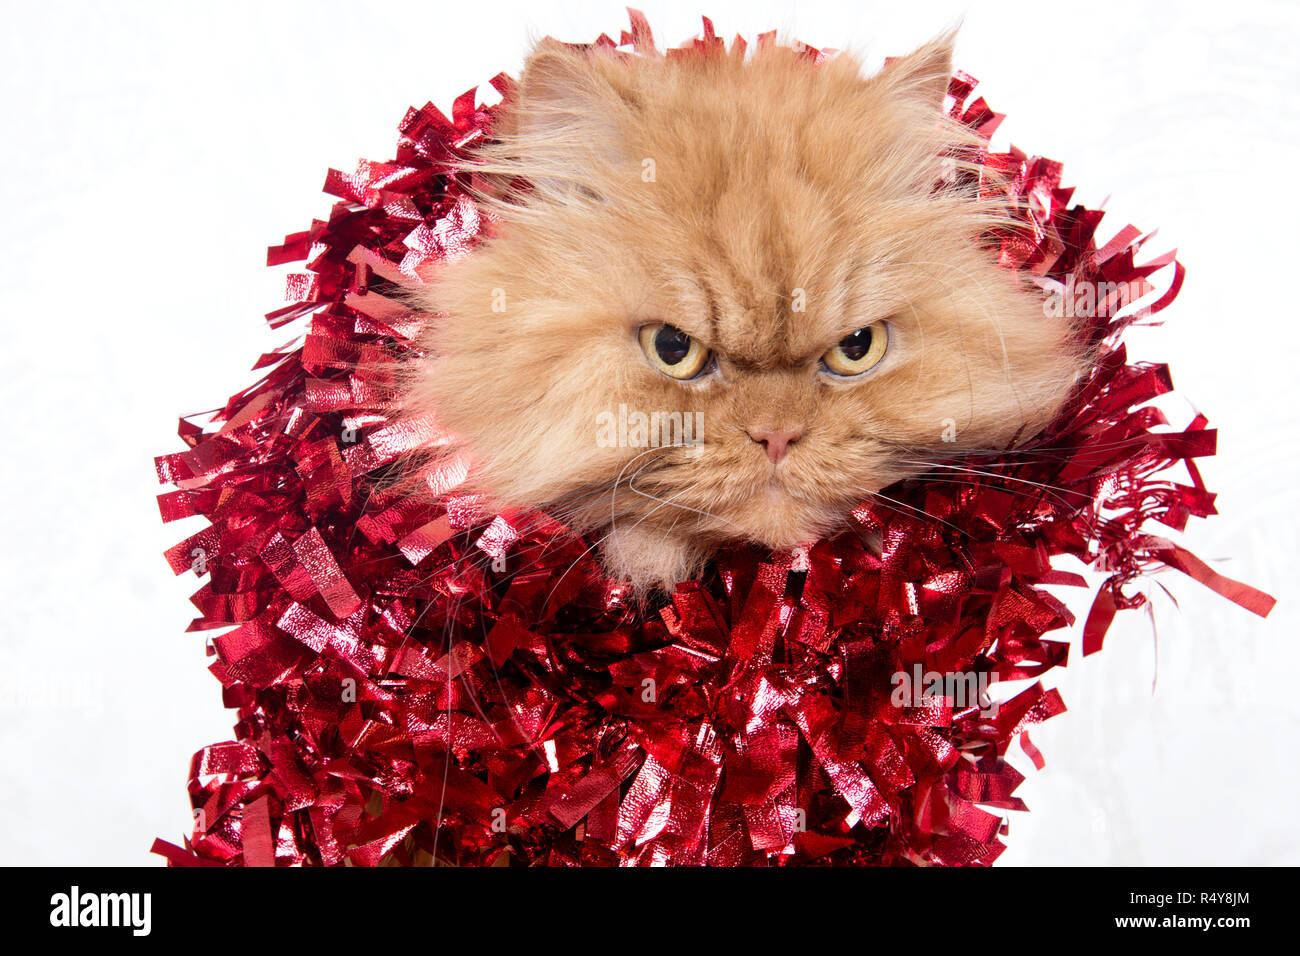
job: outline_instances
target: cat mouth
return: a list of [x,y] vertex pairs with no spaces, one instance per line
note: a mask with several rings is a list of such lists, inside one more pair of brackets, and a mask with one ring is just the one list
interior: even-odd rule
[[797,481],[791,478],[788,472],[781,469],[779,465],[774,465],[771,469],[762,485],[758,496],[761,500],[778,501],[793,501],[806,505],[816,505],[815,501],[802,492]]
[[793,482],[774,473],[763,483],[750,500],[751,519],[755,506],[763,513],[756,524],[763,529],[755,538],[771,546],[784,547],[814,539],[818,536],[817,530],[825,525],[830,514],[835,511],[835,504],[811,496]]

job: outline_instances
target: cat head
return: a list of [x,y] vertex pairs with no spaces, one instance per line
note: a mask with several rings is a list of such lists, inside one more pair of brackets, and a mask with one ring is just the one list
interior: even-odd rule
[[951,40],[945,37],[865,78],[857,61],[842,55],[821,62],[776,45],[744,58],[733,56],[638,57],[544,43],[533,52],[493,137],[467,164],[488,187],[482,199],[496,218],[493,235],[466,257],[437,265],[414,296],[429,318],[421,358],[405,389],[408,410],[432,413],[470,462],[474,485],[501,507],[544,509],[580,531],[597,532],[607,570],[641,587],[670,586],[694,573],[720,543],[742,539],[775,549],[792,548],[843,528],[854,505],[934,462],[1030,436],[1052,419],[1078,377],[1084,361],[1066,320],[1045,316],[1040,293],[997,262],[979,237],[1007,213],[978,196],[963,159],[979,142],[941,110],[950,68]]

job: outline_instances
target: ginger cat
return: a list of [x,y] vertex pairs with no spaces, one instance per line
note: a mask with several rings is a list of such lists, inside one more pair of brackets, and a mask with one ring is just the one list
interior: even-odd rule
[[413,295],[430,320],[404,395],[411,413],[432,412],[471,463],[472,484],[502,507],[541,509],[597,538],[606,570],[640,589],[667,588],[697,573],[717,546],[737,539],[786,550],[842,529],[853,506],[934,462],[1029,437],[1053,419],[1087,362],[1066,320],[1044,315],[1041,292],[995,261],[980,234],[1007,221],[1007,209],[981,197],[960,156],[979,142],[941,110],[952,56],[946,36],[864,78],[859,63],[844,54],[819,63],[780,45],[738,56],[629,56],[544,42],[532,53],[492,141],[464,164],[490,185],[482,200],[497,220],[493,236],[467,256],[441,265]]

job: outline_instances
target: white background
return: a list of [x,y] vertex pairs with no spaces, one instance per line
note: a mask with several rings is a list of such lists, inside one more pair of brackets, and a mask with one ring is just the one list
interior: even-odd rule
[[[290,337],[266,328],[260,315],[280,304],[281,275],[263,267],[265,247],[329,210],[320,188],[327,165],[350,170],[357,158],[390,159],[404,108],[432,100],[447,112],[455,95],[504,69],[516,75],[531,34],[583,42],[627,24],[617,2],[20,3],[5,0],[0,115],[0,309],[3,464],[0,468],[0,859],[7,863],[158,864],[147,852],[155,834],[177,842],[190,828],[185,783],[191,752],[231,734],[198,634],[186,634],[194,577],[173,580],[160,553],[195,527],[159,524],[151,456],[176,450],[175,417],[215,407],[246,382],[255,356]],[[1128,222],[1162,229],[1150,250],[1179,246],[1189,280],[1165,327],[1133,338],[1139,356],[1171,361],[1180,393],[1220,427],[1220,456],[1203,463],[1223,516],[1194,524],[1184,542],[1219,569],[1272,592],[1283,602],[1265,623],[1172,572],[1160,577],[1182,607],[1159,595],[1153,628],[1142,612],[1119,618],[1104,652],[1051,675],[1072,709],[1033,734],[1049,763],[1020,789],[1033,813],[1014,815],[1005,864],[1298,864],[1296,638],[1295,400],[1300,338],[1294,301],[1298,8],[1281,2],[1028,4],[707,2],[707,6],[643,2],[659,42],[678,43],[694,34],[705,11],[725,37],[779,28],[814,45],[859,49],[876,65],[965,17],[956,59],[1007,120],[995,141],[1064,160],[1078,199],[1093,206],[1111,194],[1106,237]]]

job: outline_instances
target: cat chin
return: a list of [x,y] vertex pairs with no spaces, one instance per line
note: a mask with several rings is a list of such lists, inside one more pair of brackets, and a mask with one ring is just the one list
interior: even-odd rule
[[[652,524],[631,520],[606,531],[600,545],[602,564],[612,577],[629,583],[634,591],[643,597],[656,588],[671,593],[678,583],[697,577],[710,557],[725,542],[721,536],[682,531],[679,525],[674,532]],[[738,537],[775,552],[788,551],[812,544],[829,531],[826,527],[815,528],[805,520],[796,520],[787,515],[784,521],[774,517],[779,512],[778,504],[790,505],[789,496],[781,495],[772,502],[774,510],[765,513],[774,520],[755,527],[732,526]]]
[[789,550],[811,544],[840,524],[838,509],[799,500],[782,490],[773,490],[755,498],[740,514],[728,515],[730,528],[744,538],[773,551]]
[[607,531],[601,546],[602,562],[612,577],[629,582],[636,594],[643,597],[656,588],[671,593],[678,583],[693,578],[701,571],[709,551],[688,537],[667,534],[661,529],[630,522]]

